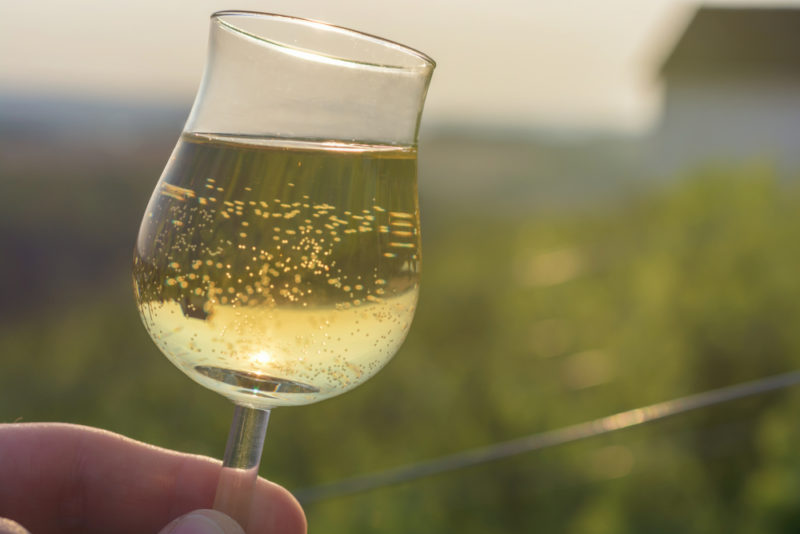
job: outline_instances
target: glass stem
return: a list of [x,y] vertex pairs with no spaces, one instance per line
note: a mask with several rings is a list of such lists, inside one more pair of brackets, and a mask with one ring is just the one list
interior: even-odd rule
[[270,411],[236,405],[227,443],[213,507],[233,518],[247,531],[254,486],[258,476],[259,467]]

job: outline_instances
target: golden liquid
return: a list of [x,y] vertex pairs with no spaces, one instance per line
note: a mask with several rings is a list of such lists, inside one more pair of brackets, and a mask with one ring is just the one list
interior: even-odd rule
[[133,274],[136,298],[145,327],[164,354],[192,378],[240,403],[263,408],[309,403],[344,392],[369,378],[393,356],[407,334],[417,302],[420,261],[415,149],[304,142],[280,143],[264,139],[183,135],[147,207],[135,249]]

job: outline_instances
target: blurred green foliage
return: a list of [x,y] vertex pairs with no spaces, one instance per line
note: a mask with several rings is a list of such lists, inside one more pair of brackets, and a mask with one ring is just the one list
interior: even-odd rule
[[[800,361],[800,192],[795,185],[780,184],[767,167],[734,170],[709,169],[675,181],[669,188],[612,205],[542,215],[471,210],[424,202],[424,283],[417,317],[403,349],[384,371],[352,393],[317,405],[275,411],[269,433],[261,473],[292,490],[548,430],[675,397],[799,368]],[[312,531],[390,533],[422,532],[727,533],[800,531],[799,387],[703,410],[650,425],[398,486],[310,505],[307,510]],[[57,181],[41,176],[3,176],[0,204],[0,348],[0,421],[60,420],[102,427],[162,446],[220,457],[233,406],[189,380],[161,356],[139,323],[130,291],[129,259],[138,221],[154,181],[109,175],[102,178],[79,176]]]

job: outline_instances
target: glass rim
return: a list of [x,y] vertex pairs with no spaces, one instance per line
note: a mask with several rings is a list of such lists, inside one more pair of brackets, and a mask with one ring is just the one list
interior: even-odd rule
[[[322,21],[280,14],[247,10],[222,10],[212,14],[211,19],[232,30],[261,42],[287,49],[326,58],[331,61],[340,62],[353,65],[413,72],[423,70],[433,70],[436,66],[436,62],[428,55],[418,50],[394,41],[361,31]],[[257,35],[224,19],[228,17],[247,17],[271,19],[351,36],[371,43],[421,60],[424,65],[418,66],[367,62],[339,56],[329,56],[320,51],[295,48],[286,44],[273,41],[263,35]]]

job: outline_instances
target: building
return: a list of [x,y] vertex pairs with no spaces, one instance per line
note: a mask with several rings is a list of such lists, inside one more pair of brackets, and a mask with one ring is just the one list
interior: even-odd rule
[[657,163],[662,170],[678,171],[709,164],[735,165],[763,161],[778,166],[782,171],[800,169],[800,10],[788,8],[715,8],[699,9],[661,66],[660,75],[665,87],[663,114],[654,136]]

